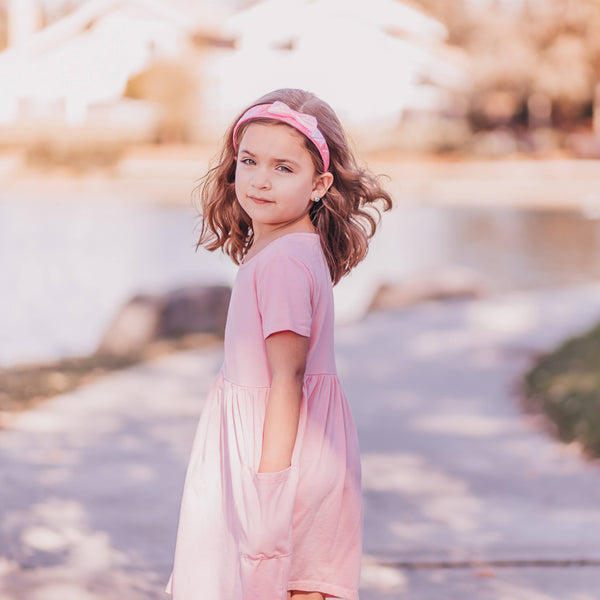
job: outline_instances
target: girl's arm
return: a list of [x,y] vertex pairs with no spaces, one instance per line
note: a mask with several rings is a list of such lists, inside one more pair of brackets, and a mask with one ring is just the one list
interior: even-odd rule
[[270,335],[266,340],[267,356],[272,377],[270,392],[265,416],[261,459],[258,472],[270,472],[283,470],[290,465],[298,428],[302,390],[308,346],[308,338],[290,331],[283,331]]

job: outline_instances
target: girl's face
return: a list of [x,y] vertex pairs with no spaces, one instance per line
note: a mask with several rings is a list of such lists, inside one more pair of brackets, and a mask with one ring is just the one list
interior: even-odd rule
[[279,123],[270,124],[260,123],[251,123],[246,129],[240,142],[236,161],[235,182],[235,189],[238,202],[251,219],[255,236],[260,236],[294,223],[300,222],[312,227],[308,213],[312,200],[316,196],[322,197],[326,190],[324,182],[330,174],[318,175],[314,167],[310,153],[306,148],[303,135],[292,127]]

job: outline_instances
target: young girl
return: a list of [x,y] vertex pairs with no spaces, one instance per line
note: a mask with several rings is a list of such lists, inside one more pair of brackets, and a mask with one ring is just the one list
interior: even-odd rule
[[177,600],[320,600],[327,597],[357,600],[361,555],[362,516],[359,449],[354,423],[336,372],[334,356],[332,286],[363,259],[380,215],[374,203],[391,209],[391,199],[374,176],[357,166],[335,112],[324,102],[302,89],[280,89],[264,96],[238,117],[227,132],[219,164],[208,173],[200,186],[203,221],[199,242],[212,251],[221,248],[240,266],[231,297],[225,334],[223,366],[212,388],[197,429],[184,488],[173,570],[166,589]]

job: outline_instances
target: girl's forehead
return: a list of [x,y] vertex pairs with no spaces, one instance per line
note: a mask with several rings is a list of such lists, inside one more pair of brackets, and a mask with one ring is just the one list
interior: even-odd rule
[[285,150],[290,152],[310,154],[307,149],[304,135],[289,125],[276,121],[271,122],[250,122],[242,133],[242,137],[239,143],[239,147],[240,151],[247,150]]

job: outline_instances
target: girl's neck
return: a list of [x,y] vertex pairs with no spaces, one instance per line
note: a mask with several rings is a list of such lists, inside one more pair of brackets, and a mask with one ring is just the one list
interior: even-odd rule
[[301,220],[278,228],[265,227],[260,224],[253,224],[254,238],[252,244],[245,257],[245,261],[261,250],[271,242],[278,238],[291,233],[316,233],[316,230],[309,218]]

